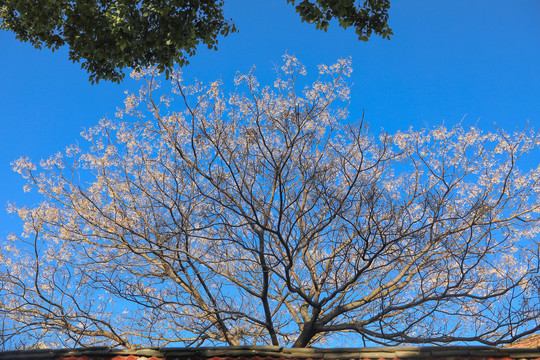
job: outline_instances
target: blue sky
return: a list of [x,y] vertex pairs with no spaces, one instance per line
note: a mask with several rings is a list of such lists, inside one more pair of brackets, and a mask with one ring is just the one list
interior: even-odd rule
[[[294,54],[314,73],[316,64],[331,63],[337,59],[350,56],[353,61],[351,118],[359,118],[364,108],[367,121],[374,130],[384,129],[391,133],[397,130],[445,123],[451,126],[465,117],[464,123],[492,131],[494,123],[507,130],[522,129],[528,123],[540,130],[540,0],[477,0],[473,1],[427,0],[392,1],[390,23],[395,35],[388,41],[373,37],[368,43],[358,42],[353,29],[343,30],[335,24],[327,32],[317,31],[314,26],[301,22],[293,7],[284,0],[226,0],[225,14],[234,20],[239,32],[221,40],[218,52],[201,49],[184,70],[186,80],[196,78],[207,82],[219,78],[229,86],[236,71],[247,72],[254,64],[261,83],[271,81],[284,53]],[[83,128],[92,126],[102,117],[114,115],[116,107],[122,105],[125,89],[136,90],[139,86],[129,78],[120,85],[103,82],[92,86],[85,71],[68,60],[66,51],[37,50],[15,39],[11,33],[0,31],[0,106],[0,134],[2,141],[0,152],[0,238],[20,230],[19,221],[3,210],[9,200],[19,205],[35,203],[40,198],[34,194],[24,194],[22,188],[24,181],[11,170],[10,162],[23,155],[38,161],[80,139],[79,134]]]

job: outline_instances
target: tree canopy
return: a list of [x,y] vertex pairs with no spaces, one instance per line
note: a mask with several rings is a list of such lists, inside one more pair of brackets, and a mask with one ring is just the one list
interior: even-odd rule
[[115,120],[106,119],[84,133],[88,146],[75,145],[36,164],[24,157],[14,163],[14,169],[46,198],[34,207],[10,206],[24,222],[24,234],[12,236],[0,251],[0,312],[3,324],[0,338],[8,348],[24,337],[57,347],[107,345],[124,347],[182,345],[256,344],[306,347],[346,333],[356,335],[358,345],[364,340],[378,344],[476,342],[492,345],[511,341],[540,328],[539,270],[540,166],[527,171],[526,155],[540,147],[540,134],[530,130],[510,134],[504,131],[486,132],[473,128],[439,126],[376,136],[361,119],[348,119],[350,60],[344,59],[331,66],[319,66],[319,78],[311,84],[304,80],[305,68],[289,55],[272,87],[259,85],[253,72],[236,78],[237,91],[225,96],[220,83],[184,85],[180,73],[173,73],[171,89],[162,89],[152,70],[133,74],[145,83],[138,93],[130,94]]
[[[0,29],[13,31],[18,39],[30,43],[37,48],[45,46],[54,50],[66,44],[69,48],[69,59],[75,62],[82,61],[82,67],[88,71],[92,83],[104,79],[118,82],[124,78],[124,68],[138,69],[156,65],[160,71],[170,71],[175,64],[184,65],[201,44],[216,50],[219,38],[237,30],[231,19],[225,19],[223,12],[223,0],[194,0],[187,2],[183,0],[122,0],[118,1],[106,0],[0,0]],[[372,33],[385,37],[393,34],[387,23],[388,18],[389,0],[368,0],[358,7],[353,0],[328,0],[304,1],[286,0],[294,5],[302,20],[316,24],[317,28],[326,30],[332,19],[337,19],[342,27],[354,26],[360,40],[367,40]]]

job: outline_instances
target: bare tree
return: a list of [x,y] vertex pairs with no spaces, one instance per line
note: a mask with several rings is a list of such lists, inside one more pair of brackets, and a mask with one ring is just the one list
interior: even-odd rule
[[3,244],[0,307],[5,320],[1,340],[7,342],[26,335],[53,346],[113,345],[122,347],[217,344],[267,344],[303,347],[322,342],[345,332],[357,334],[356,346],[366,342],[382,344],[473,342],[496,344],[510,341],[540,329],[538,283],[539,246],[540,168],[523,171],[516,166],[540,145],[540,138],[534,131],[481,133],[477,128],[441,127],[373,136],[362,121],[347,120],[349,60],[319,68],[319,79],[305,86],[303,65],[288,55],[273,87],[260,87],[252,73],[235,78],[236,92],[225,98],[220,83],[184,85],[179,74],[174,75],[170,93],[163,92],[151,71],[134,75],[146,82],[139,93],[129,95],[117,120],[104,120],[84,134],[88,147],[72,146],[37,165],[23,157],[13,165],[46,199],[36,207],[10,207],[25,223],[24,233]]

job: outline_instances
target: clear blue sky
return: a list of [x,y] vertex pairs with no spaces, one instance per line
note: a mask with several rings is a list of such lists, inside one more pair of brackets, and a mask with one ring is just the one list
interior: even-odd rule
[[[465,116],[465,123],[493,130],[493,123],[506,130],[522,129],[527,122],[540,131],[540,0],[424,0],[392,1],[390,23],[395,35],[388,41],[373,37],[368,43],[358,42],[353,29],[343,30],[335,24],[327,33],[315,30],[314,26],[301,22],[293,7],[284,0],[226,0],[226,16],[234,20],[240,32],[221,40],[218,52],[201,49],[184,70],[186,79],[196,78],[207,81],[218,79],[229,85],[237,70],[245,72],[255,65],[261,83],[273,79],[273,68],[280,64],[283,53],[294,54],[304,62],[309,70],[315,71],[315,65],[350,56],[353,62],[351,118],[359,118],[365,108],[366,120],[374,130],[384,129],[392,133],[397,130],[439,123],[454,124]],[[34,194],[24,194],[22,190],[23,180],[11,170],[10,162],[23,155],[38,161],[80,139],[81,128],[93,126],[101,117],[114,115],[116,107],[122,105],[125,89],[137,90],[138,85],[130,79],[119,85],[102,82],[92,86],[85,71],[68,61],[66,51],[37,50],[15,39],[11,33],[0,31],[0,133],[2,144],[0,151],[0,236],[3,240],[8,233],[21,230],[19,222],[3,210],[8,201],[30,204],[40,199]]]

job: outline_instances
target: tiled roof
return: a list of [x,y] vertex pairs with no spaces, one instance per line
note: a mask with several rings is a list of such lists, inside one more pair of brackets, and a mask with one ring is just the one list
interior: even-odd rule
[[0,360],[297,360],[360,360],[405,359],[412,360],[416,359],[461,360],[540,360],[540,348],[503,348],[479,346],[406,347],[354,348],[333,348],[329,349],[315,348],[286,348],[270,346],[246,346],[244,347],[183,348],[150,348],[130,350],[113,349],[102,347],[79,349],[43,349],[0,352]]
[[540,334],[534,334],[516,341],[504,347],[508,348],[540,348]]

